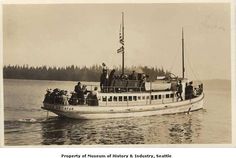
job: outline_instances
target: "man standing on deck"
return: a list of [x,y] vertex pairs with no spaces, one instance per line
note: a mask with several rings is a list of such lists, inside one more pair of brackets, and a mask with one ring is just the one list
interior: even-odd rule
[[189,83],[189,99],[195,98],[194,97],[194,93],[192,83],[193,85],[193,81],[192,81],[190,82]]
[[83,104],[83,100],[84,96],[82,87],[80,82],[77,82],[79,83],[75,86],[74,91],[77,93],[78,101],[79,104]]
[[177,102],[180,98],[182,102],[183,101],[182,94],[183,91],[182,86],[182,82],[180,79],[179,82],[177,86],[177,91],[176,96],[177,94]]

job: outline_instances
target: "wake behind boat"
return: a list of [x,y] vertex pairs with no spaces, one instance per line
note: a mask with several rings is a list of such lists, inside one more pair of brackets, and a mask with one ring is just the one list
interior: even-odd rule
[[100,88],[90,84],[90,90],[87,90],[87,86],[79,82],[70,96],[67,96],[67,91],[57,89],[57,88],[52,91],[48,90],[41,108],[57,114],[59,116],[77,119],[102,119],[111,118],[134,117],[181,113],[188,113],[192,111],[198,110],[203,108],[203,102],[204,96],[202,83],[198,84],[195,84],[191,81],[190,83],[184,76],[185,69],[184,64],[184,40],[183,29],[182,32],[182,77],[171,76],[171,73],[167,74],[164,76],[157,76],[156,81],[149,81],[149,75],[142,72],[137,72],[133,71],[130,75],[124,72],[124,54],[125,50],[124,45],[124,23],[123,12],[122,15],[122,23],[120,33],[120,41],[121,47],[116,51],[122,54],[122,73],[118,75],[115,74],[115,70],[111,70],[110,74],[106,64],[103,63],[103,68],[100,79]]

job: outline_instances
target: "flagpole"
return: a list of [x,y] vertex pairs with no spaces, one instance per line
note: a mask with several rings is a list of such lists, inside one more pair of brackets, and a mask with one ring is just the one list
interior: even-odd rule
[[122,36],[123,40],[122,47],[123,45],[122,58],[122,74],[124,74],[124,12],[122,12]]

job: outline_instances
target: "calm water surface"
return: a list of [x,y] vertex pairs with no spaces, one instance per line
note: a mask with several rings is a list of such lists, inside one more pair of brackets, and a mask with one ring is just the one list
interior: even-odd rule
[[[59,118],[51,113],[49,118],[46,120],[46,112],[40,108],[42,105],[42,101],[45,93],[45,89],[57,87],[63,89],[73,90],[74,86],[76,82],[59,81],[15,80],[4,80],[4,114],[5,120],[4,124],[5,128],[5,145],[58,145],[105,144],[206,144],[210,143],[219,144],[224,144],[231,143],[231,105],[230,86],[221,84],[218,88],[212,87],[216,84],[205,84],[205,105],[204,109],[188,114],[181,114],[145,117],[116,119],[96,120],[76,120]],[[26,119],[32,119],[28,122]]]

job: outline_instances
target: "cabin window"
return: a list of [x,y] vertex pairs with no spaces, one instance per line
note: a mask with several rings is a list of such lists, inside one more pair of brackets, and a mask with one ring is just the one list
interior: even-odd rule
[[170,98],[170,94],[166,94],[166,98]]
[[137,101],[137,96],[133,96],[133,100],[136,101]]
[[142,96],[142,100],[145,100],[145,96]]
[[147,96],[146,99],[149,99],[149,96]]
[[161,95],[159,95],[158,98],[161,99]]
[[159,99],[158,98],[158,95],[155,95],[155,100]]
[[124,96],[124,101],[127,101],[127,96]]
[[114,96],[113,101],[117,101],[117,96]]
[[108,101],[112,101],[112,97],[111,95],[108,99]]
[[138,100],[141,100],[141,96],[138,96]]
[[129,101],[132,101],[132,96],[129,96]]
[[103,96],[102,99],[102,101],[106,102],[107,101],[107,97],[105,96]]
[[122,96],[119,96],[119,101],[122,101]]
[[151,96],[151,100],[154,100],[154,96],[152,94]]
[[174,98],[174,94],[173,93],[169,96],[172,98]]

